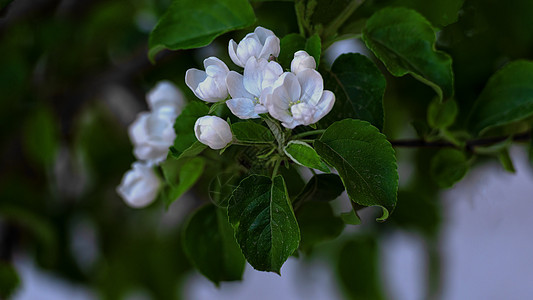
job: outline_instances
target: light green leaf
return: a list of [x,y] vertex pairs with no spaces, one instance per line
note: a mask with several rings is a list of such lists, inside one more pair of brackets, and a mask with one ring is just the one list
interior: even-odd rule
[[186,192],[195,184],[202,174],[206,163],[204,158],[200,157],[196,157],[185,161],[177,161],[173,159],[169,159],[161,164],[161,166],[165,179],[168,184],[168,188],[164,191],[164,201],[167,208],[171,204]]
[[229,31],[244,28],[252,25],[255,21],[255,16],[252,8],[250,4],[247,0],[174,0],[170,6],[150,34],[149,41],[149,58],[153,61],[156,54],[164,49],[169,49],[173,50],[197,48],[205,46],[211,43],[216,37]]
[[198,144],[193,148],[191,148],[197,140],[194,131],[194,125],[197,119],[203,116],[207,115],[209,108],[202,102],[195,101],[188,104],[177,118],[174,125],[176,136],[171,150],[172,156],[179,158],[186,150],[190,155],[201,148]]
[[367,122],[359,120],[347,119],[332,124],[324,133],[319,140],[316,140],[314,145],[317,152],[327,163],[336,168],[351,200],[360,205],[367,206],[379,206],[383,208],[383,216],[377,220],[385,220],[396,205],[398,185],[398,177],[395,153],[391,145],[386,138],[378,129]]
[[296,140],[292,140],[283,149],[286,155],[293,161],[298,164],[302,166],[320,170],[321,171],[330,173],[330,171],[328,167],[322,160],[315,150],[311,146],[304,142]]
[[374,14],[367,22],[363,32],[363,39],[368,47],[385,65],[392,75],[399,76],[410,74],[417,79],[433,88],[441,100],[451,98],[454,92],[453,82],[452,59],[448,54],[435,49],[436,34],[430,23],[421,15],[414,10],[403,8],[385,8]]
[[456,101],[452,99],[442,102],[437,99],[433,100],[428,107],[427,118],[428,124],[433,128],[439,129],[443,129],[448,127],[453,124],[457,115],[458,110]]
[[304,252],[309,253],[316,244],[325,241],[333,239],[340,235],[344,227],[344,224],[340,218],[335,216],[330,204],[326,202],[307,202],[297,210],[296,215],[297,220],[300,227],[301,235],[300,249]]
[[336,121],[347,118],[353,118],[367,121],[381,130],[383,129],[384,116],[383,105],[383,98],[386,86],[386,81],[383,75],[372,61],[365,56],[354,53],[347,53],[340,56],[335,60],[330,71],[324,74],[325,88],[334,92],[336,97],[335,105],[330,113],[326,116],[321,124],[329,125]]
[[317,34],[315,34],[310,37],[307,40],[305,44],[305,51],[310,55],[314,57],[317,67],[317,69],[320,63],[321,51],[322,46],[320,36]]
[[465,154],[461,151],[454,149],[442,149],[431,159],[430,172],[433,178],[438,185],[443,188],[448,188],[453,186],[457,182],[463,178],[468,169],[468,163]]
[[194,157],[198,155],[204,151],[207,147],[207,146],[198,141],[195,141],[190,147],[186,149],[182,152],[177,151],[175,147],[170,147],[170,150],[173,157],[177,159],[181,159],[185,158]]
[[300,239],[300,232],[287,192],[283,178],[279,175],[272,180],[268,177],[259,175],[251,175],[243,180],[234,192],[229,202],[228,213],[229,219],[235,230],[235,236],[247,261],[256,269],[262,271],[271,271],[279,274],[283,264],[287,259],[298,247]]
[[220,209],[212,205],[206,205],[197,210],[191,217],[185,225],[183,236],[183,245],[184,251],[189,259],[198,270],[206,277],[217,285],[222,281],[230,281],[241,280],[244,269],[245,260],[233,235],[233,230],[228,221],[225,209]]
[[275,141],[275,138],[270,130],[266,127],[251,121],[246,121],[244,122],[239,122],[231,124],[231,129],[235,138],[239,141],[251,143],[271,143]]
[[516,173],[516,171],[514,165],[510,156],[509,153],[508,149],[501,150],[498,156],[499,160],[503,167],[506,171],[512,173]]
[[378,244],[375,238],[366,234],[365,236],[358,236],[347,242],[343,245],[337,260],[337,268],[341,283],[348,295],[350,299],[367,299],[380,300],[385,298],[382,293],[383,289],[379,273],[380,267],[378,262],[379,258],[379,251]]
[[487,129],[512,123],[523,120],[533,115],[533,61],[518,60],[510,63],[495,73],[489,80],[473,107],[469,119],[469,130],[475,135],[483,134]]

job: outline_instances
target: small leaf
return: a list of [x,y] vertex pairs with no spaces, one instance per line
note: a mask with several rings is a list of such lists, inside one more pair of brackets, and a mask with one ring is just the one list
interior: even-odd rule
[[314,57],[317,67],[317,69],[320,63],[321,51],[322,46],[320,36],[317,34],[315,34],[310,37],[307,40],[305,44],[305,51],[310,55]]
[[171,204],[191,188],[201,176],[204,170],[206,160],[201,157],[196,157],[185,161],[167,160],[161,164],[161,167],[166,180],[169,185],[166,191],[164,191],[164,201],[167,208]]
[[448,54],[435,49],[436,34],[430,23],[421,15],[413,10],[405,8],[385,8],[374,14],[367,22],[363,32],[363,39],[368,47],[385,65],[392,75],[400,77],[409,74],[433,88],[441,100],[450,98],[454,92],[453,83],[452,60]]
[[266,127],[251,121],[246,121],[244,122],[239,122],[231,124],[231,129],[236,139],[239,141],[251,143],[271,143],[275,141],[275,138],[270,130]]
[[243,180],[234,192],[229,202],[228,213],[229,219],[235,230],[235,236],[247,261],[256,269],[262,271],[271,271],[280,274],[281,267],[287,259],[298,247],[300,239],[300,232],[287,192],[283,178],[278,175],[272,181],[269,177],[258,175],[251,175]]
[[194,157],[198,155],[204,151],[207,147],[207,146],[198,141],[195,141],[190,147],[186,149],[182,152],[181,153],[174,148],[174,146],[171,146],[170,149],[171,153],[174,158],[179,159]]
[[385,220],[396,205],[398,184],[398,177],[395,153],[391,145],[383,134],[376,128],[367,122],[359,120],[347,119],[332,124],[324,133],[319,140],[315,140],[315,148],[317,152],[327,163],[336,168],[351,200],[360,205],[367,206],[379,206],[383,208],[383,216],[377,220]]
[[351,211],[344,213],[341,214],[341,219],[345,224],[350,225],[359,225],[361,224],[361,220],[357,213],[353,208]]
[[499,160],[503,167],[506,171],[512,173],[516,173],[511,157],[510,157],[508,149],[501,150],[498,156]]
[[302,166],[320,170],[321,171],[329,173],[330,171],[328,167],[322,160],[315,150],[311,146],[304,142],[296,140],[292,140],[284,147],[284,151],[287,156],[293,161],[298,164]]
[[217,285],[222,281],[230,281],[241,280],[244,269],[245,261],[243,256],[234,238],[232,228],[228,222],[225,210],[216,207],[212,205],[206,205],[197,210],[191,217],[185,225],[183,236],[183,245],[184,251],[189,259],[198,270],[206,277]]
[[365,236],[358,236],[347,242],[343,245],[337,260],[337,268],[341,283],[348,295],[350,299],[370,299],[377,300],[384,299],[382,292],[384,289],[381,284],[379,271],[380,267],[378,262],[379,256],[378,244],[375,238],[366,234]]
[[344,186],[341,179],[338,175],[334,174],[319,174],[313,176],[298,195],[294,201],[294,204],[298,203],[302,203],[310,201],[318,201],[325,202],[334,200],[340,196],[344,190]]
[[483,134],[487,129],[512,123],[523,120],[533,115],[533,61],[528,61],[521,60],[510,63],[494,74],[489,80],[473,107],[469,119],[469,129],[475,135]]
[[468,169],[468,163],[465,154],[461,151],[453,149],[442,149],[431,160],[430,172],[433,178],[438,185],[443,188],[448,188],[453,186],[457,182],[463,178]]
[[334,215],[330,204],[326,202],[307,202],[298,209],[296,216],[301,232],[301,236],[300,249],[304,252],[309,253],[314,246],[318,243],[336,238],[342,231],[344,227],[344,224],[340,218]]
[[[176,134],[173,147],[172,154],[175,157],[180,157],[182,153],[189,149],[197,140],[194,131],[194,125],[197,119],[203,116],[207,115],[209,109],[203,102],[195,101],[188,104],[177,118],[174,125],[174,129]],[[194,149],[199,149],[199,147],[195,147]]]
[[255,16],[252,8],[250,4],[247,0],[204,0],[200,1],[192,0],[174,0],[166,11],[150,34],[149,41],[149,58],[153,61],[156,54],[165,48],[173,50],[197,48],[205,46],[211,43],[216,37],[229,31],[244,28],[252,25],[255,21]]
[[339,56],[332,65],[331,71],[325,73],[324,77],[325,83],[325,88],[335,92],[336,100],[333,109],[324,119],[323,125],[327,126],[336,121],[347,118],[353,118],[367,121],[381,130],[383,129],[384,116],[383,105],[383,98],[386,86],[386,81],[383,75],[372,61],[365,56],[354,53],[347,53]]
[[452,99],[442,102],[436,99],[429,104],[427,115],[427,120],[429,125],[433,128],[439,129],[443,129],[448,127],[453,124],[457,115],[458,110],[456,101]]
[[[300,50],[304,50],[306,46],[306,39],[301,35],[295,33],[291,33],[283,37],[280,41],[280,53],[278,57],[278,62],[286,69],[290,69],[292,59],[294,58],[294,53]],[[318,60],[317,63],[318,66]]]

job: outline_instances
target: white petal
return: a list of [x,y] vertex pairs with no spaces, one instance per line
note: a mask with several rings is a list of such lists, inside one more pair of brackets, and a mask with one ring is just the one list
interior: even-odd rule
[[313,117],[316,110],[317,109],[313,106],[309,105],[306,103],[300,103],[293,105],[291,108],[291,112],[295,121],[298,121],[300,124],[305,125],[309,125],[313,123]]
[[291,72],[297,74],[302,71],[306,69],[316,69],[316,64],[315,59],[306,52],[304,51],[298,51],[294,54],[294,58],[291,62]]
[[300,87],[296,77],[293,73],[286,72],[275,82],[272,92],[273,93],[266,96],[266,102],[265,104],[270,114],[276,119],[289,124],[293,119],[289,110],[290,108],[290,104],[298,101],[300,92]]
[[137,144],[141,143],[147,140],[148,140],[148,135],[146,131],[146,124],[151,113],[147,112],[141,112],[141,113],[137,115],[137,117],[133,123],[129,126],[128,131],[130,138],[130,139],[134,145]]
[[228,144],[232,141],[233,137],[228,123],[222,119],[218,117],[214,116],[205,116],[198,119],[195,123],[194,129],[197,139],[202,143],[207,145],[211,148],[216,150],[224,148]]
[[246,90],[250,93],[256,97],[260,96],[262,88],[262,83],[264,75],[264,71],[268,63],[266,59],[258,59],[251,57],[246,63],[244,71],[244,75],[243,84]]
[[260,53],[259,57],[267,59],[271,56],[278,57],[280,52],[280,39],[275,36],[271,36],[267,38]]
[[256,105],[252,99],[246,98],[234,98],[227,101],[226,100],[226,104],[233,114],[241,119],[259,118],[259,115],[256,113],[255,108]]
[[204,81],[200,83],[194,93],[201,99],[207,102],[217,102],[226,98],[228,94],[227,89],[225,86],[225,78],[223,87],[216,78],[211,77],[207,77]]
[[165,108],[167,111],[174,110],[177,115],[180,111],[184,103],[184,99],[182,94],[180,90],[173,84],[169,81],[159,81],[156,86],[147,94],[147,101],[149,106],[152,111]]
[[229,42],[228,49],[229,55],[232,61],[237,65],[241,67],[244,67],[244,63],[246,62],[241,62],[237,55],[237,48],[238,46],[236,42],[232,39]]
[[190,88],[197,97],[201,99],[199,95],[196,93],[196,89],[197,89],[199,84],[207,78],[207,75],[205,71],[197,70],[199,69],[191,68],[193,69],[189,69],[186,71],[185,80],[186,85]]
[[317,122],[331,111],[334,105],[335,101],[335,97],[334,93],[328,90],[324,90],[323,94],[317,106],[316,107],[316,111],[313,117],[313,122],[311,123],[315,123]]
[[263,46],[258,39],[254,33],[247,35],[238,45],[236,53],[240,61],[247,63],[248,59],[252,57],[258,57],[261,52]]
[[321,75],[316,70],[312,69],[307,69],[300,72],[296,75],[301,86],[302,90],[300,100],[309,104],[313,105],[317,105],[322,95],[323,89],[323,80]]
[[121,183],[117,188],[118,193],[129,206],[137,208],[144,207],[150,204],[156,199],[160,185],[160,181],[150,164],[144,163],[136,162],[132,165],[132,169],[126,172],[123,177]]
[[209,57],[204,60],[204,66],[206,69],[206,71],[209,66],[216,66],[218,70],[225,71],[225,73],[229,72],[229,68],[227,67],[225,63],[216,57]]
[[270,37],[275,37],[275,34],[270,30],[260,26],[259,26],[255,28],[254,32],[258,38],[261,43],[262,44],[264,45],[267,38]]
[[234,71],[230,71],[227,76],[226,79],[226,83],[229,93],[230,94],[232,98],[248,98],[253,99],[254,96],[247,91],[244,86],[243,81],[243,75],[240,74]]
[[265,89],[269,87],[273,86],[274,82],[283,74],[283,69],[280,64],[274,61],[270,61],[265,65],[263,67],[263,76],[261,86],[262,89]]
[[296,127],[296,126],[303,125],[301,124],[297,121],[293,119],[289,122],[283,122],[281,123],[285,128],[292,129]]

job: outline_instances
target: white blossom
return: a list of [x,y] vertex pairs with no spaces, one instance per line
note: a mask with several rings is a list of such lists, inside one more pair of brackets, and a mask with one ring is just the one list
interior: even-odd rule
[[265,106],[266,97],[271,91],[271,87],[283,72],[282,68],[277,62],[271,61],[269,62],[265,59],[250,58],[245,66],[244,72],[244,76],[236,72],[232,71],[228,74],[226,81],[230,95],[232,99],[226,101],[227,107],[231,110],[233,114],[242,119],[259,118],[259,114],[268,112]]
[[222,119],[216,116],[205,116],[200,118],[195,122],[194,131],[197,139],[202,143],[206,145],[215,150],[224,148],[228,144],[232,141],[233,137],[230,127],[228,123]]
[[186,71],[185,80],[187,85],[199,99],[208,102],[217,102],[226,99],[228,95],[228,91],[226,85],[226,77],[229,71],[228,67],[219,59],[215,57],[208,57],[204,62],[205,71],[200,70],[193,68]]
[[269,59],[270,56],[278,57],[280,50],[280,41],[271,30],[258,26],[253,32],[246,35],[238,44],[232,39],[229,43],[228,49],[230,57],[235,64],[241,67],[244,67],[250,57]]
[[169,81],[159,81],[154,88],[147,94],[147,102],[149,107],[151,111],[157,111],[160,113],[169,115],[170,118],[176,118],[181,111],[183,107],[184,103],[184,98],[182,92],[173,84]]
[[117,188],[117,192],[129,206],[136,208],[144,207],[152,203],[156,199],[160,185],[160,180],[157,176],[149,163],[135,162],[130,170],[125,173],[120,184]]
[[331,111],[335,100],[335,96],[331,91],[323,90],[323,80],[319,72],[313,69],[308,69],[300,71],[296,74],[289,72],[282,74],[272,87],[272,94],[268,95],[266,106],[271,116],[281,121],[283,126],[291,129],[299,125],[309,125],[315,123]]
[[306,51],[301,50],[294,53],[294,57],[292,61],[291,62],[291,72],[295,74],[297,74],[302,71],[308,69],[316,69],[316,62],[314,58],[315,57],[310,56]]

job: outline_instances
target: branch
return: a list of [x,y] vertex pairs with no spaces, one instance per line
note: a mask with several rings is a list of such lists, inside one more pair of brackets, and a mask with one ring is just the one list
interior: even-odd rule
[[[439,141],[429,142],[424,140],[418,139],[408,139],[406,140],[391,140],[390,142],[393,147],[420,148],[461,148],[456,145],[450,142],[444,141]],[[470,152],[474,148],[478,146],[487,146],[491,145],[507,140],[510,136],[500,136],[494,137],[470,140],[466,142],[466,147]],[[522,142],[527,141],[531,139],[531,132],[530,131],[522,133],[513,136],[512,140],[516,142]]]

